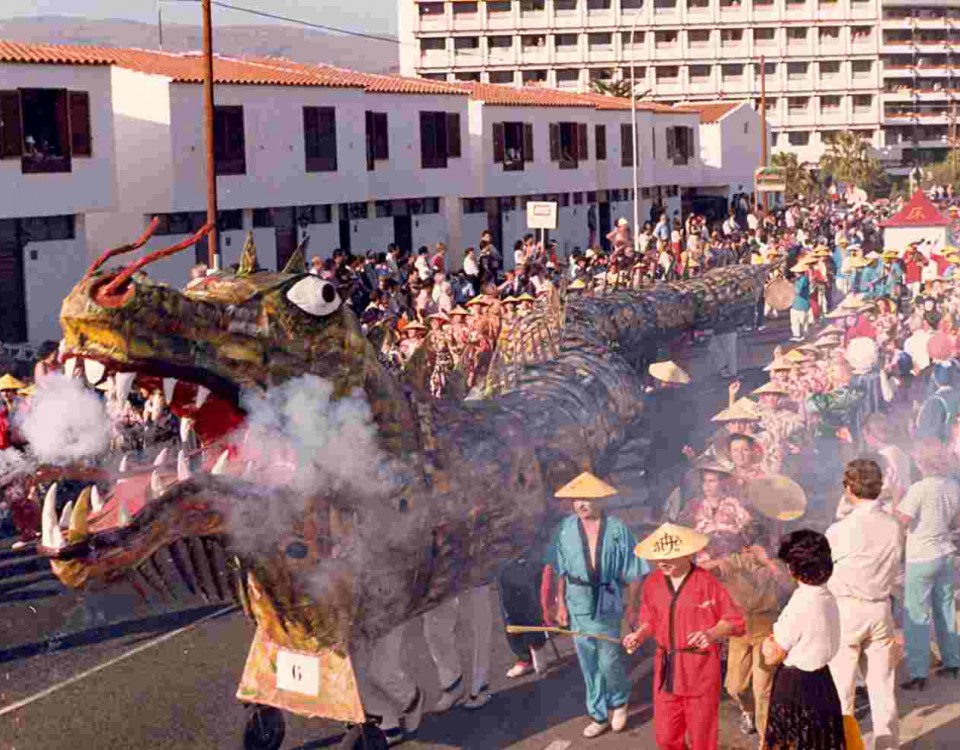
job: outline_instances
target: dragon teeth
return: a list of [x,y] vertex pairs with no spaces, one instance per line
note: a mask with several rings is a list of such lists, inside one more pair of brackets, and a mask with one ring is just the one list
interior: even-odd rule
[[184,481],[190,479],[192,475],[189,465],[189,461],[185,451],[181,450],[178,452],[177,465],[177,469],[178,481]]
[[59,519],[59,528],[64,529],[68,529],[74,506],[74,501],[70,501],[64,506]]
[[165,399],[168,405],[171,404],[176,386],[178,382],[176,378],[163,378],[163,391]]
[[185,443],[189,440],[191,432],[193,431],[193,419],[184,416],[180,421],[180,434],[181,442]]
[[152,472],[150,479],[150,489],[153,496],[156,497],[162,494],[164,490],[164,484],[159,472],[156,470]]
[[70,357],[65,361],[64,366],[64,372],[67,377],[71,379],[75,376],[76,368],[78,363],[76,357]]
[[88,536],[88,519],[93,487],[92,485],[84,489],[80,494],[69,518],[69,522],[68,537],[71,543],[76,543],[81,541]]
[[158,454],[155,459],[153,463],[154,467],[160,467],[164,465],[167,461],[169,456],[169,449],[165,446]]
[[198,410],[203,406],[210,394],[210,390],[202,386],[198,386],[198,387],[195,399],[195,408]]
[[106,371],[106,366],[96,360],[88,359],[84,359],[83,364],[85,377],[90,385],[97,385],[103,378]]
[[45,497],[42,512],[42,533],[41,542],[43,547],[51,549],[58,549],[64,546],[64,538],[59,526],[56,509],[58,485],[54,482],[48,490]]
[[115,380],[115,394],[117,398],[121,403],[127,400],[131,391],[136,378],[136,373],[131,372],[116,373]]
[[99,513],[103,508],[104,504],[97,487],[94,484],[91,488],[91,493],[90,498],[91,508],[94,513]]
[[129,525],[131,521],[131,517],[124,502],[120,501],[117,517],[117,522],[120,527],[124,527]]
[[229,459],[229,450],[225,450],[220,454],[211,471],[211,475],[222,475],[226,473],[226,470]]

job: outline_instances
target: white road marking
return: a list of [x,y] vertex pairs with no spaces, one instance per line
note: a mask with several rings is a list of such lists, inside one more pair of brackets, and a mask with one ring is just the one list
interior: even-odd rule
[[544,750],[566,750],[571,746],[572,742],[564,740],[553,740]]
[[153,647],[161,644],[181,634],[188,632],[221,615],[239,609],[234,605],[219,610],[183,627],[165,634],[129,650],[120,655],[21,700],[0,709],[0,716],[12,713],[101,671],[128,659]]

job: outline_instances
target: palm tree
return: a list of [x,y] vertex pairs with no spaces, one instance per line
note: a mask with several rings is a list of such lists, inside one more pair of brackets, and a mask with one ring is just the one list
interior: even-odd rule
[[623,78],[609,81],[597,80],[591,82],[591,90],[596,93],[619,98],[630,98],[634,93],[634,82],[630,79]]
[[786,188],[785,193],[787,198],[791,199],[796,196],[808,197],[814,190],[817,184],[808,168],[801,165],[795,153],[780,152],[773,155],[771,165],[783,171]]
[[855,132],[842,131],[829,140],[827,152],[821,157],[820,168],[824,174],[836,181],[853,184],[872,194],[884,181],[884,171],[878,160],[869,155],[868,143]]

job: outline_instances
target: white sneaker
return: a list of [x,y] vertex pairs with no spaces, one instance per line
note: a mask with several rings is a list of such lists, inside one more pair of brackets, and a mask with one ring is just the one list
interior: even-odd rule
[[590,739],[598,737],[607,731],[610,726],[608,722],[601,722],[593,721],[587,725],[583,731],[583,737]]
[[611,728],[613,732],[618,733],[622,731],[626,726],[628,715],[628,708],[627,703],[612,710],[610,720]]
[[537,674],[544,674],[550,663],[550,659],[544,647],[530,649],[533,668]]
[[470,710],[475,710],[485,707],[492,699],[492,695],[486,686],[484,686],[475,694],[471,694],[462,704],[465,709]]
[[465,688],[462,675],[451,685],[444,689],[440,698],[434,707],[434,712],[441,713],[446,712],[455,705],[462,701],[465,695]]
[[507,671],[506,676],[511,679],[516,679],[529,674],[534,671],[536,665],[524,660],[519,660]]

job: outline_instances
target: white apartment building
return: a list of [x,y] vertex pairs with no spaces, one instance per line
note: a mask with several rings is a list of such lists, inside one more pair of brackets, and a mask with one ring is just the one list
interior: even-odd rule
[[402,73],[443,80],[548,86],[583,92],[594,82],[634,78],[636,90],[664,103],[724,99],[760,101],[760,58],[764,58],[768,116],[776,135],[771,150],[795,152],[803,162],[817,162],[831,134],[847,130],[858,132],[875,147],[877,154],[895,169],[944,158],[953,99],[960,89],[960,56],[960,2],[956,0],[485,0],[398,0]]
[[[760,120],[748,104],[732,102],[685,108],[641,102],[637,117],[637,149],[633,149],[630,101],[597,95],[383,76],[273,59],[244,60],[221,57],[215,59],[215,145],[221,250],[225,266],[238,262],[246,233],[252,230],[264,268],[281,268],[304,234],[311,236],[310,254],[326,258],[336,249],[384,251],[390,242],[409,250],[443,241],[449,245],[451,265],[458,266],[461,250],[490,228],[510,267],[513,243],[526,234],[526,202],[551,199],[560,205],[559,239],[565,252],[602,240],[620,215],[633,219],[633,151],[638,155],[641,219],[663,211],[675,218],[692,209],[723,211],[729,194],[743,190],[759,157],[755,144]],[[99,253],[137,237],[153,216],[161,222],[145,251],[176,243],[206,223],[201,58],[196,55],[135,50],[0,43],[0,188],[0,341],[58,339],[60,301]],[[181,287],[195,262],[207,260],[206,243],[149,268],[153,280]]]

